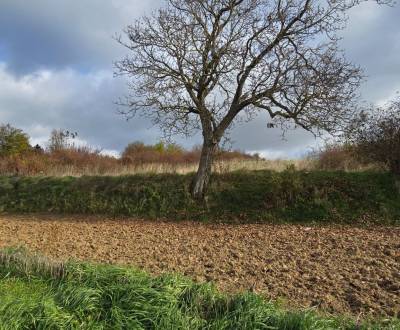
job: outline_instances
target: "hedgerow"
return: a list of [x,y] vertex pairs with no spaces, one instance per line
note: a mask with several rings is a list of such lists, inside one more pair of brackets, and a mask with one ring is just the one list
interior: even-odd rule
[[289,169],[281,173],[270,171],[237,172],[212,176],[212,182],[206,203],[202,204],[195,203],[191,198],[188,189],[191,179],[190,175],[161,174],[112,177],[0,177],[0,212],[43,212],[91,214],[153,218],[168,218],[174,220],[186,219],[197,220],[233,222],[291,222],[295,221],[314,222],[345,222],[349,223],[371,221],[383,223],[400,223],[400,195],[394,176],[388,173],[368,172],[351,173],[314,171],[308,172]]

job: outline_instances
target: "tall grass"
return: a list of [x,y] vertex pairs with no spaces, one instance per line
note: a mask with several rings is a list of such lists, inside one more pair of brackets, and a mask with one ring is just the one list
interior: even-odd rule
[[[169,173],[184,174],[197,172],[198,162],[178,162],[174,163],[162,162],[144,162],[132,163],[123,161],[112,157],[102,156],[90,156],[86,158],[81,154],[76,159],[73,152],[69,152],[58,158],[47,159],[48,156],[39,156],[34,154],[0,159],[0,175],[43,176],[63,177],[68,176],[78,177],[85,176],[114,176],[144,174],[165,174]],[[239,170],[267,170],[282,171],[291,165],[295,166],[299,170],[312,168],[312,161],[306,160],[284,160],[242,159],[238,158],[227,160],[219,159],[215,161],[213,168],[213,173],[226,173]]]
[[210,284],[197,284],[179,275],[165,275],[153,277],[135,269],[112,266],[76,263],[71,262],[63,266],[66,272],[54,274],[51,270],[59,268],[59,264],[46,263],[22,250],[0,251],[0,328],[5,330],[24,329],[191,329],[238,329],[385,329],[397,329],[400,324],[398,320],[388,320],[379,322],[358,324],[350,319],[328,316],[321,316],[313,311],[287,311],[255,294],[247,293],[230,296],[219,292]]
[[[128,146],[120,158],[103,155],[100,151],[89,147],[82,147],[70,146],[66,148],[43,151],[43,150],[27,152],[20,154],[0,157],[0,175],[44,176],[111,176],[130,175],[147,173],[160,174],[169,173],[186,174],[196,172],[201,151],[198,147],[188,151],[176,145],[165,145],[160,143],[153,146],[148,146],[141,143],[135,143]],[[302,159],[292,160],[279,159],[275,160],[265,160],[256,155],[253,156],[239,151],[221,151],[217,154],[213,169],[214,173],[227,173],[238,170],[263,170],[284,171],[288,166],[293,166],[298,170],[337,170],[348,171],[381,170],[383,166],[362,162],[357,158],[350,147],[339,145],[326,145],[325,147]]]
[[[121,176],[143,174],[188,174],[195,173],[198,167],[198,163],[154,163],[132,164],[122,164],[118,163],[114,166],[106,167],[99,163],[95,163],[90,166],[63,165],[61,164],[47,168],[45,171],[33,172],[28,171],[28,176],[44,176],[63,177],[70,176],[74,177],[89,176]],[[308,160],[257,160],[234,159],[230,160],[216,160],[213,166],[213,173],[222,174],[242,170],[270,170],[280,172],[284,171],[289,166],[295,166],[295,168],[300,170],[312,168],[312,162]],[[10,171],[4,175],[12,175]]]

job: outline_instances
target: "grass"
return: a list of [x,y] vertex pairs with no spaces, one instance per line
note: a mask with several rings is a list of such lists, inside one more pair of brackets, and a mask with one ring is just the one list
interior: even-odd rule
[[[14,160],[0,157],[0,175],[12,175],[16,173],[26,176],[46,176],[63,177],[70,176],[74,177],[89,176],[121,176],[143,174],[188,174],[196,172],[198,167],[198,160],[190,161],[163,162],[156,160],[144,162],[125,162],[122,160],[111,157],[89,154],[88,159],[69,161],[62,158],[56,162],[51,160],[45,161],[47,159],[42,155],[31,154]],[[266,170],[283,171],[289,166],[294,166],[300,170],[310,169],[314,167],[316,162],[310,159],[296,160],[282,160],[244,159],[236,158],[238,159],[220,160],[216,160],[213,167],[213,172],[221,174],[239,170]]]
[[288,169],[282,172],[268,171],[241,171],[214,175],[212,181],[206,205],[199,205],[193,202],[188,191],[191,175],[165,174],[148,174],[114,177],[0,177],[0,212],[42,212],[96,214],[152,218],[187,219],[208,221],[241,222],[277,222],[356,223],[375,222],[381,224],[400,224],[400,195],[394,176],[388,173],[372,172],[359,172],[355,173],[314,171],[310,172]]
[[210,284],[198,284],[178,275],[163,275],[155,278],[133,268],[70,262],[66,264],[55,263],[44,258],[31,255],[23,250],[10,250],[0,251],[0,329],[174,329],[318,329],[398,329],[400,325],[399,320],[366,321],[362,324],[358,324],[353,320],[341,317],[323,316],[311,310],[303,311],[288,311],[275,304],[268,302],[258,295],[251,293],[245,293],[232,296],[221,293]]
[[[180,174],[184,175],[197,172],[198,166],[198,162],[186,163],[177,163],[173,164],[169,163],[153,162],[141,164],[128,164],[107,168],[106,169],[99,166],[90,166],[81,168],[74,166],[67,166],[65,165],[52,167],[44,172],[49,176],[63,177],[68,176],[78,177],[85,176],[122,176],[144,174]],[[213,166],[214,173],[222,174],[242,170],[271,170],[280,172],[285,170],[289,166],[293,165],[299,170],[312,168],[313,164],[312,160],[256,160],[234,159],[232,160],[226,160],[216,161]]]

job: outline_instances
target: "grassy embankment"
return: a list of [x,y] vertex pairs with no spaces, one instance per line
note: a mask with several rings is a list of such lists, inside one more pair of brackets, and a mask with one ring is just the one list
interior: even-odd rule
[[164,275],[160,277],[151,277],[143,272],[134,269],[105,265],[74,263],[61,264],[52,262],[44,258],[30,255],[20,250],[0,251],[0,329],[184,329],[356,329],[398,329],[400,325],[399,320],[364,321],[361,325],[352,319],[319,315],[312,311],[288,311],[277,305],[265,301],[262,297],[252,293],[245,293],[233,296],[222,294],[209,284],[196,284],[185,278],[177,275]]
[[111,177],[0,177],[0,212],[43,212],[97,214],[152,218],[185,219],[234,222],[283,222],[356,223],[375,222],[383,224],[400,224],[400,194],[394,177],[388,173],[368,172],[347,173],[343,172],[303,171],[287,170],[279,173],[271,171],[234,172],[214,175],[208,197],[206,207],[197,205],[191,199],[188,191],[191,175],[163,174],[147,174],[131,176]]

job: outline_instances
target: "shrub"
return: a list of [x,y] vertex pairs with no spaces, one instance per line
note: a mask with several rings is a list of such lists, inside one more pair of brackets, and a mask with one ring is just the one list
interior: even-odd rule
[[18,155],[28,151],[32,148],[29,143],[29,138],[27,134],[26,134],[21,130],[13,127],[8,124],[6,125],[0,125],[0,156],[4,157]]
[[[125,174],[129,172],[140,172],[153,171],[158,168],[162,172],[176,172],[178,167],[188,167],[189,169],[199,161],[201,150],[196,147],[191,150],[186,150],[177,144],[160,142],[154,145],[146,145],[141,142],[135,142],[128,145],[120,158],[113,157],[101,154],[101,150],[95,149],[88,146],[80,146],[74,142],[78,135],[76,132],[60,129],[52,131],[46,149],[38,145],[32,148],[29,144],[29,137],[22,130],[14,128],[9,125],[1,125],[0,130],[0,175],[26,175],[30,176],[39,175],[61,176],[66,175],[84,175]],[[259,160],[259,157],[254,157],[238,151],[227,151],[221,150],[216,160]]]
[[398,223],[400,216],[400,195],[397,190],[393,176],[388,173],[361,172],[357,173],[331,172],[302,172],[289,169],[281,173],[269,171],[239,172],[213,176],[206,208],[193,202],[188,191],[191,176],[169,174],[161,175],[141,175],[118,177],[106,177],[56,178],[36,177],[30,178],[0,177],[0,211],[15,212],[48,212],[94,214],[108,214],[116,216],[199,220],[233,222],[291,222],[295,221],[316,222],[345,222],[349,223],[369,221]]
[[356,151],[361,158],[371,161],[379,162],[385,165],[396,175],[400,175],[400,97],[382,107],[373,108],[363,112],[350,124],[346,137],[348,140],[356,146]]
[[332,170],[349,171],[371,169],[375,169],[379,168],[378,164],[372,162],[363,158],[359,157],[357,149],[355,146],[348,143],[340,143],[327,143],[322,147],[318,150],[313,152],[310,157],[315,160],[314,165],[316,169],[323,170]]
[[51,152],[47,152],[35,150],[34,151],[11,157],[4,157],[0,158],[0,173],[3,175],[13,175],[17,174],[30,176],[31,175],[69,175],[81,173],[86,173],[90,172],[100,174],[104,173],[120,166],[120,160],[109,156],[101,155],[97,151],[87,147],[75,147],[68,149],[62,149]]
[[[201,147],[195,147],[191,150],[186,150],[176,144],[165,144],[161,142],[154,145],[146,145],[141,142],[135,142],[128,145],[122,154],[122,160],[124,164],[141,164],[152,163],[177,164],[187,164],[196,163],[200,160],[201,151]],[[234,151],[220,150],[216,156],[216,160],[222,161],[238,159],[248,159],[259,160],[259,156],[252,156],[239,151]]]
[[175,144],[164,144],[162,141],[154,145],[146,145],[141,142],[134,142],[127,146],[122,154],[122,161],[126,164],[135,164],[158,163],[188,163],[196,161],[197,157],[184,150],[183,148]]

